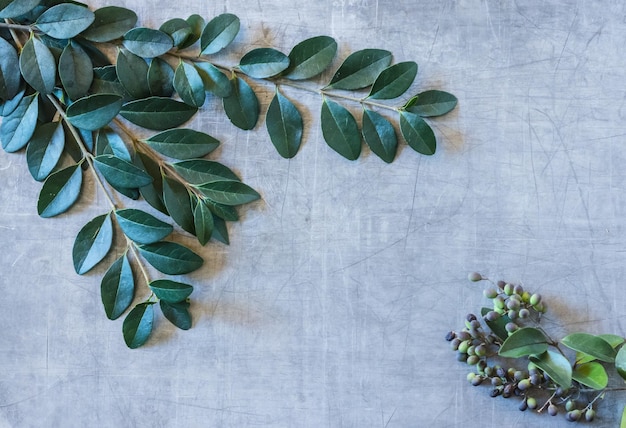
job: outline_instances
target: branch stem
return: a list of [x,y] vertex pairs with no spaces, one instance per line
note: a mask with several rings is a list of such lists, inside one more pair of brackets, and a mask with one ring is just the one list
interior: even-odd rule
[[5,22],[0,22],[0,28],[5,28],[11,30],[11,31],[16,30],[20,31],[29,32],[33,31],[33,27],[32,27],[28,25],[14,24],[5,19]]

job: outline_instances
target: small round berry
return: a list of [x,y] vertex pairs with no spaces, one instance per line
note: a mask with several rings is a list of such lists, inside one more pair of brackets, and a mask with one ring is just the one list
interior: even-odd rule
[[531,376],[530,374],[530,382],[533,386],[537,386],[541,384],[542,378],[540,375],[536,374],[532,374]]
[[532,306],[536,306],[537,305],[541,302],[542,298],[542,297],[540,294],[536,293],[534,294],[532,294],[529,300],[529,302]]
[[461,342],[459,346],[458,347],[458,351],[462,353],[467,354],[467,352],[469,348],[471,345],[471,340],[466,340],[462,342]]
[[501,378],[499,377],[492,377],[491,380],[491,384],[494,386],[501,386],[502,384],[503,383]]
[[580,420],[582,413],[580,410],[576,409],[575,410],[569,411],[566,415],[567,420],[573,422]]
[[478,386],[483,382],[484,378],[481,376],[475,376],[471,381],[471,385],[474,386]]
[[513,394],[515,387],[514,385],[509,383],[505,385],[503,391],[502,395],[504,398],[508,398]]
[[519,328],[520,327],[516,324],[512,322],[510,322],[505,325],[505,328],[508,333],[512,333],[518,330]]
[[530,315],[530,311],[527,309],[525,308],[523,308],[519,310],[519,318],[523,319],[527,319]]
[[482,357],[486,356],[487,352],[487,347],[483,344],[479,344],[481,345],[476,346],[474,350],[475,351],[475,355]]
[[514,321],[518,319],[519,314],[518,311],[514,310],[509,310],[507,313],[507,315],[510,319]]
[[486,366],[484,369],[485,376],[492,377],[494,373],[494,368],[490,366]]
[[495,388],[490,391],[490,396],[492,397],[496,397],[502,394],[502,389],[500,388]]
[[565,409],[568,411],[571,411],[576,409],[576,402],[572,400],[568,400],[565,405]]
[[585,420],[588,422],[592,422],[594,419],[596,414],[595,410],[591,409],[588,409],[585,413]]
[[495,288],[491,287],[484,289],[483,293],[486,298],[491,299],[495,298],[498,294],[498,292]]
[[520,411],[526,411],[528,409],[528,405],[526,400],[523,400],[518,407]]
[[468,274],[468,277],[469,281],[473,282],[477,282],[482,280],[484,279],[482,275],[481,274],[476,272],[471,272],[473,273]]
[[472,329],[476,329],[476,330],[480,328],[481,327],[480,323],[477,319],[473,319],[475,320],[470,321],[470,328]]
[[494,310],[495,309],[504,309],[505,307],[505,302],[501,295],[493,299]]
[[493,322],[497,320],[500,316],[500,315],[498,312],[494,311],[490,311],[485,315],[485,319],[490,322]]
[[556,416],[558,413],[558,408],[556,405],[552,404],[551,403],[548,407],[548,414],[551,416]]
[[466,320],[469,322],[473,321],[477,319],[476,315],[472,313],[470,313],[466,315]]
[[515,311],[519,310],[520,306],[520,302],[518,300],[514,299],[508,299],[507,303],[506,305],[509,310],[515,310]]
[[496,372],[497,376],[499,376],[501,378],[505,378],[506,376],[506,371],[505,369],[501,367],[497,367]]
[[512,284],[508,283],[506,283],[503,289],[506,295],[511,296],[514,292],[514,287]]
[[529,409],[533,410],[537,408],[538,406],[538,404],[535,398],[533,397],[527,397],[526,401]]
[[477,348],[473,345],[472,345],[467,348],[467,353],[469,356],[473,356],[476,355],[475,348]]
[[525,303],[529,303],[531,295],[529,292],[525,291],[524,291],[521,297],[522,297],[522,301]]
[[466,362],[468,358],[468,356],[466,353],[458,352],[457,353],[457,361],[462,362]]
[[456,333],[454,331],[450,331],[446,334],[445,339],[447,341],[451,341],[456,338]]
[[473,372],[469,372],[467,375],[467,379],[470,383],[477,375],[477,374]]
[[516,370],[513,375],[514,380],[519,381],[520,381],[527,378],[527,374],[523,371],[521,370]]
[[524,379],[520,381],[519,381],[517,386],[521,391],[525,391],[531,387],[531,383],[529,379]]
[[469,340],[471,337],[468,331],[463,330],[457,334],[457,338],[463,341]]
[[475,355],[471,355],[470,357],[469,355],[466,361],[468,365],[475,365],[479,362],[480,358],[479,357]]
[[455,351],[459,349],[458,348],[461,343],[461,342],[457,337],[450,342],[451,344],[451,349]]
[[506,284],[504,281],[501,280],[497,282],[497,284],[498,288],[503,289]]
[[514,286],[514,290],[515,295],[521,296],[522,295],[524,291],[523,286],[518,284]]
[[487,368],[487,363],[486,361],[481,359],[476,365],[476,370],[480,373],[486,374],[485,371]]

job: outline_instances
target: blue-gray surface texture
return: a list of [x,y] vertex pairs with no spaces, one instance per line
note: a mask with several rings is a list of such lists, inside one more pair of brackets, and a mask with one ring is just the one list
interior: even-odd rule
[[[241,17],[241,31],[234,44],[215,60],[232,66],[250,48],[273,46],[287,53],[300,40],[324,33],[340,43],[335,68],[350,52],[371,47],[392,50],[396,62],[415,60],[420,68],[411,94],[435,87],[456,94],[460,103],[453,113],[432,121],[439,143],[437,154],[425,158],[404,145],[390,166],[368,151],[354,163],[341,158],[323,142],[319,121],[321,97],[284,87],[284,93],[301,106],[307,123],[303,148],[293,160],[281,159],[272,146],[262,121],[250,133],[236,129],[224,115],[220,103],[211,98],[189,126],[213,134],[223,145],[211,158],[226,163],[262,194],[262,201],[243,207],[242,222],[231,225],[231,246],[212,243],[202,249],[183,233],[177,238],[205,256],[204,268],[185,278],[196,286],[192,299],[193,329],[183,332],[157,315],[154,333],[144,348],[129,350],[122,340],[122,320],[108,321],[101,306],[99,287],[105,264],[81,277],[73,271],[71,251],[76,232],[92,218],[110,209],[94,182],[87,178],[80,202],[68,213],[52,219],[39,219],[35,208],[40,185],[29,176],[24,155],[0,153],[0,272],[0,427],[492,427],[565,426],[565,418],[518,412],[516,401],[489,398],[488,387],[472,388],[465,379],[467,367],[458,362],[443,337],[448,330],[461,328],[466,313],[485,304],[481,286],[467,282],[467,272],[478,271],[490,277],[517,282],[543,294],[549,306],[545,327],[557,338],[574,331],[626,335],[625,275],[626,243],[626,5],[620,1],[540,1],[280,0],[156,1],[93,0],[89,6],[120,5],[137,10],[141,25],[157,27],[169,18],[198,14],[209,18],[228,11]],[[617,427],[626,396],[609,393],[598,405],[597,427]],[[268,84],[259,95],[264,112],[274,91]],[[328,72],[316,82],[321,88],[332,75]],[[346,104],[358,114],[359,104]],[[137,301],[149,294],[143,287]]]

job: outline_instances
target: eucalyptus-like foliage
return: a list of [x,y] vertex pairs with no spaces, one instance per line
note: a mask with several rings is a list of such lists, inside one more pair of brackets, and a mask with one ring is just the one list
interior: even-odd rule
[[[329,147],[347,159],[358,159],[364,142],[385,162],[394,161],[400,134],[412,149],[431,156],[436,150],[435,133],[424,119],[444,114],[456,107],[457,99],[449,93],[431,90],[409,97],[393,107],[380,101],[400,98],[413,86],[418,67],[414,61],[392,64],[392,53],[381,49],[366,49],[352,53],[331,73],[337,52],[337,42],[329,36],[317,36],[297,43],[288,54],[269,46],[249,50],[235,65],[215,63],[213,55],[229,47],[241,28],[240,18],[228,12],[207,20],[199,15],[169,19],[157,29],[137,26],[138,14],[124,7],[108,6],[93,11],[78,1],[7,0],[0,2],[0,143],[7,153],[25,149],[29,171],[35,180],[43,182],[36,209],[41,217],[52,217],[68,211],[86,189],[84,176],[89,173],[110,204],[110,209],[88,222],[77,235],[72,252],[75,271],[82,275],[101,265],[105,272],[101,282],[102,302],[107,318],[114,319],[126,314],[122,329],[125,342],[132,349],[143,345],[151,335],[156,302],[165,318],[184,331],[192,326],[188,299],[194,287],[176,280],[151,278],[147,265],[167,275],[184,275],[203,267],[203,257],[171,238],[175,223],[184,233],[196,237],[201,246],[213,241],[229,244],[227,222],[239,220],[238,207],[260,199],[260,194],[242,181],[228,166],[205,158],[219,146],[219,141],[205,132],[183,127],[201,109],[212,109],[217,102],[235,127],[251,131],[264,119],[269,138],[280,156],[290,159],[298,153],[304,134],[303,106],[286,96],[287,91],[303,90],[320,95],[322,133]],[[263,117],[257,93],[260,85],[274,85],[275,95]],[[127,122],[154,132],[141,139],[129,130]],[[147,208],[125,208],[125,198],[146,200]],[[124,249],[115,246],[115,229],[125,237]],[[360,104],[363,117],[350,109]],[[327,82],[319,82],[325,72],[332,76]],[[346,91],[364,91],[359,96],[349,95]],[[113,197],[115,191],[124,198]]]

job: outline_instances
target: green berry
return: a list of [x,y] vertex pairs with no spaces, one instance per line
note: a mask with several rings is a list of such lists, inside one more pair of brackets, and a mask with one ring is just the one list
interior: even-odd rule
[[509,310],[518,310],[520,307],[520,303],[518,300],[514,299],[510,298],[512,299],[508,299],[506,305]]
[[493,299],[494,310],[495,309],[504,309],[505,307],[505,302],[501,295]]
[[483,344],[479,344],[481,345],[476,346],[474,352],[475,350],[475,355],[479,356],[480,357],[484,357],[487,353],[487,347]]
[[536,293],[534,294],[532,294],[529,300],[529,302],[532,306],[536,306],[537,305],[541,302],[542,298],[542,297],[540,294]]
[[460,343],[461,345],[461,340],[457,338],[455,338],[450,342],[451,346],[451,349],[455,351],[458,350]]
[[576,409],[575,410],[569,411],[566,415],[567,420],[572,422],[576,422],[577,421],[581,418],[582,414],[580,410]]
[[483,382],[484,378],[481,376],[475,376],[471,381],[472,386],[478,386]]
[[494,288],[491,287],[489,288],[484,289],[483,293],[486,298],[491,299],[495,298],[498,294],[498,291]]
[[518,284],[514,286],[514,291],[515,295],[521,296],[523,294],[524,290],[522,286]]
[[490,311],[485,315],[485,319],[488,321],[493,322],[497,320],[500,316],[500,315],[498,312],[494,311]]
[[491,384],[494,386],[499,386],[503,384],[502,379],[499,377],[492,377],[491,380]]
[[511,296],[514,292],[514,287],[512,284],[508,283],[506,285],[505,283],[504,290],[503,288],[505,294],[509,296]]
[[518,387],[521,391],[525,391],[531,387],[531,383],[529,379],[524,379],[518,382]]
[[529,292],[525,291],[524,291],[521,297],[522,297],[522,301],[525,303],[529,303],[531,295]]
[[519,315],[518,311],[512,309],[507,312],[507,316],[512,320],[515,321],[519,316]]
[[458,351],[462,353],[467,354],[467,352],[468,350],[471,345],[471,340],[466,340],[462,342],[461,342],[458,347]]
[[524,319],[528,318],[530,316],[530,312],[528,309],[524,308],[523,308],[519,310],[519,318]]
[[585,420],[588,422],[592,422],[594,419],[596,414],[595,410],[591,409],[588,409],[585,413]]
[[519,329],[519,326],[516,324],[512,322],[510,322],[505,325],[505,327],[506,331],[511,334],[512,333]]
[[462,341],[465,341],[470,339],[471,337],[468,331],[463,330],[457,334],[457,338]]
[[533,397],[527,397],[526,401],[529,409],[533,410],[537,408],[538,405],[536,399]]
[[576,402],[572,400],[568,400],[565,405],[565,409],[568,411],[571,411],[576,409]]
[[475,348],[477,348],[473,345],[471,346],[469,346],[467,350],[467,354],[470,356],[472,356],[476,355]]
[[476,272],[473,272],[468,275],[468,277],[469,281],[473,282],[477,282],[482,280],[484,279],[482,275],[481,274]]
[[514,372],[513,376],[514,380],[519,381],[520,381],[527,378],[527,374],[520,370],[518,370]]
[[480,360],[480,358],[479,357],[475,355],[471,355],[470,357],[469,355],[466,361],[468,365],[476,365]]
[[552,404],[551,403],[548,407],[548,414],[551,416],[556,416],[558,413],[558,409],[556,405]]
[[469,372],[467,375],[467,380],[470,382],[477,376],[476,373],[472,372]]

